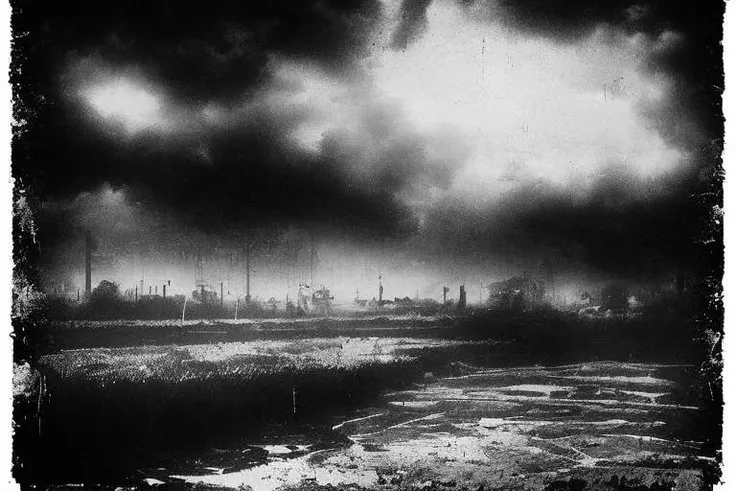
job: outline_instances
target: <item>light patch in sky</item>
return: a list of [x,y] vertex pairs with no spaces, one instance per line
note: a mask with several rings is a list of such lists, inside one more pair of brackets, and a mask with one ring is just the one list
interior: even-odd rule
[[455,190],[483,196],[510,188],[520,179],[543,179],[562,185],[570,181],[571,173],[579,177],[595,177],[606,165],[623,163],[643,176],[653,177],[676,168],[683,156],[680,151],[670,147],[640,113],[641,104],[659,105],[669,89],[666,77],[653,78],[640,66],[654,50],[668,49],[672,36],[654,40],[642,34],[625,35],[604,24],[588,38],[577,44],[563,45],[541,38],[524,38],[509,31],[503,25],[477,21],[452,2],[435,1],[427,12],[428,24],[424,35],[404,50],[385,49],[390,42],[391,30],[387,30],[366,65],[379,92],[398,101],[408,120],[421,132],[431,132],[446,124],[459,130],[472,150],[455,175]]
[[130,133],[135,133],[145,129],[159,127],[163,124],[162,105],[159,97],[147,90],[124,78],[115,78],[91,86],[83,90],[83,96],[88,102],[103,118],[121,123]]
[[[291,139],[301,149],[319,155],[327,138],[339,142],[349,175],[364,185],[389,165],[397,165],[386,152],[396,140],[421,144],[424,172],[413,172],[397,196],[414,209],[421,222],[425,211],[449,196],[462,196],[471,204],[485,203],[532,181],[540,179],[560,187],[590,186],[612,165],[624,165],[643,178],[657,178],[679,167],[686,156],[682,150],[668,145],[643,111],[666,104],[673,80],[665,73],[654,74],[643,67],[652,54],[671,50],[679,41],[679,34],[669,31],[657,37],[625,33],[603,23],[589,37],[572,44],[558,44],[540,37],[525,37],[503,25],[474,18],[474,12],[445,1],[436,0],[427,12],[428,25],[422,36],[404,50],[391,50],[391,40],[401,12],[396,3],[385,8],[386,15],[370,56],[363,60],[362,76],[341,80],[329,77],[313,65],[286,59],[272,59],[273,83],[264,100],[270,110],[294,121]],[[445,166],[453,177],[450,186],[416,186],[423,176]],[[379,121],[385,125],[380,131],[366,122]],[[393,116],[375,119],[381,112]]]
[[350,88],[322,74],[317,69],[306,64],[292,61],[273,59],[271,68],[276,89],[269,92],[266,97],[266,103],[276,111],[288,108],[303,114],[303,118],[295,128],[291,136],[297,146],[311,153],[318,153],[323,139],[328,132],[337,128],[351,127],[359,117],[358,108],[354,106],[353,101],[349,96]]
[[346,177],[352,184],[360,186],[395,186],[398,198],[413,207],[437,187],[447,187],[448,163],[463,161],[465,150],[454,128],[444,125],[418,131],[405,117],[401,102],[376,91],[370,74],[347,81],[334,79],[321,72],[317,66],[287,60],[276,60],[272,66],[274,85],[264,98],[271,114],[279,114],[282,119],[290,116],[294,123],[290,136],[293,143],[302,150],[319,156],[340,159]]
[[476,204],[539,178],[556,185],[590,184],[610,165],[624,165],[643,177],[655,178],[677,168],[687,155],[666,143],[643,113],[669,103],[671,79],[664,73],[655,74],[642,67],[652,54],[671,50],[681,41],[678,33],[668,31],[658,37],[625,33],[603,23],[587,38],[571,44],[559,44],[541,37],[526,37],[501,24],[477,19],[477,13],[449,1],[437,0],[428,9],[426,31],[404,50],[391,49],[391,40],[401,12],[397,2],[386,7],[384,23],[359,71],[346,78],[335,78],[308,62],[273,56],[270,63],[271,83],[239,105],[225,107],[212,100],[191,108],[166,100],[139,76],[117,75],[104,63],[93,58],[76,64],[81,80],[89,80],[80,93],[103,119],[122,124],[131,135],[144,131],[164,132],[191,141],[201,159],[209,160],[209,153],[200,140],[208,134],[247,123],[263,112],[286,129],[295,147],[319,157],[327,142],[345,164],[347,175],[360,185],[371,185],[378,175],[393,177],[404,186],[396,196],[416,210],[425,210],[450,195],[464,196]]

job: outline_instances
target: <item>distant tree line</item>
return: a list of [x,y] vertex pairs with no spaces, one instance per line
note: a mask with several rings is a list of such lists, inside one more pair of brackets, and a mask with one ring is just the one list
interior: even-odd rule
[[185,319],[213,319],[234,318],[236,307],[241,317],[261,317],[269,314],[268,310],[253,302],[249,304],[242,303],[236,306],[231,303],[224,304],[214,301],[199,301],[195,299],[186,299],[184,295],[173,295],[165,297],[157,295],[143,295],[134,300],[121,294],[119,286],[113,282],[104,279],[91,291],[88,299],[82,303],[59,297],[51,297],[47,299],[48,318],[63,320],[83,319],[88,320],[143,319],[151,320],[180,319],[183,315]]

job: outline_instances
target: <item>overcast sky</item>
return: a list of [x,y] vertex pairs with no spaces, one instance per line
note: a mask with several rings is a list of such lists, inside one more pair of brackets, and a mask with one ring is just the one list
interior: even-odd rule
[[14,173],[38,200],[42,265],[49,278],[82,278],[81,231],[91,229],[98,243],[96,272],[131,287],[147,267],[151,281],[174,277],[185,292],[193,286],[192,258],[199,249],[221,258],[211,264],[211,281],[230,281],[234,291],[243,286],[234,278],[244,237],[251,237],[259,263],[260,287],[270,295],[306,278],[310,234],[316,236],[320,280],[346,294],[371,287],[378,274],[393,274],[391,295],[433,294],[440,284],[489,281],[552,261],[558,270],[604,277],[671,274],[676,263],[695,264],[691,247],[705,216],[693,197],[709,178],[722,133],[719,99],[722,88],[721,2],[632,2],[435,0],[431,1],[270,2],[185,5],[182,1],[38,3],[16,8],[14,19],[17,141],[14,150]]

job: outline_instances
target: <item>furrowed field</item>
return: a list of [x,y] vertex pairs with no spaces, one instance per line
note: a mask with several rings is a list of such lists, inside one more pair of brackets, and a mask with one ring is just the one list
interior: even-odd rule
[[43,392],[39,401],[37,421],[23,428],[34,440],[24,471],[35,476],[48,476],[53,481],[117,482],[133,469],[156,462],[169,464],[183,454],[214,442],[228,444],[233,436],[253,437],[267,427],[315,425],[336,412],[348,410],[375,396],[383,389],[403,387],[420,376],[421,368],[415,353],[440,348],[451,349],[460,342],[398,338],[316,338],[291,341],[264,341],[172,346],[156,346],[70,350],[44,356],[41,361]]

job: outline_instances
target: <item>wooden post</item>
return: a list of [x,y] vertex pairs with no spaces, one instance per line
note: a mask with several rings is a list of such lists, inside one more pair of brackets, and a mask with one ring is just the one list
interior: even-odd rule
[[181,322],[181,326],[183,329],[183,325],[185,317],[185,312],[187,300],[187,299],[186,295],[184,301],[183,305]]

